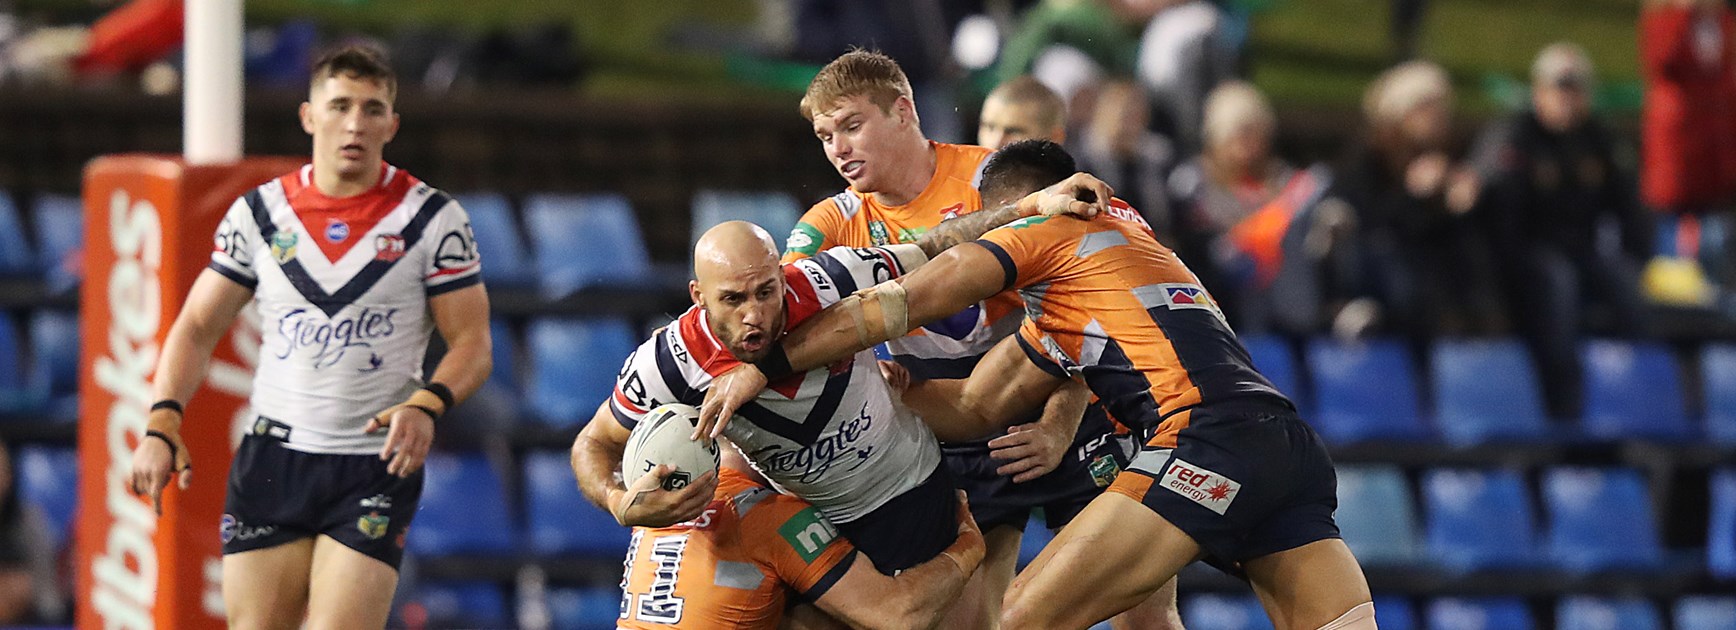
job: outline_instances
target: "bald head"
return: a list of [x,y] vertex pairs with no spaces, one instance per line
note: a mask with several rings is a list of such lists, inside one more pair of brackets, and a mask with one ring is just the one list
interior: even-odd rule
[[751,268],[777,267],[779,256],[775,242],[763,228],[747,221],[728,221],[713,227],[704,233],[695,246],[694,257],[694,271],[696,279],[703,284],[723,273]]
[[777,247],[770,234],[758,226],[744,221],[729,221],[711,228],[699,239],[694,252],[694,281],[689,284],[693,301],[705,310],[712,332],[739,360],[752,361],[764,355],[766,348],[782,331],[784,320],[783,297],[785,291]]

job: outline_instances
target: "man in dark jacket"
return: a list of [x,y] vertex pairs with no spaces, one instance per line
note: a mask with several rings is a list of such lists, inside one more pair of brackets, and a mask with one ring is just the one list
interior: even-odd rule
[[1629,170],[1617,162],[1615,141],[1589,110],[1594,68],[1582,49],[1571,43],[1556,43],[1542,50],[1532,68],[1532,108],[1488,129],[1473,157],[1486,184],[1484,201],[1494,223],[1497,247],[1509,284],[1514,319],[1538,359],[1550,412],[1561,418],[1579,414],[1581,381],[1577,346],[1585,326],[1584,316],[1589,305],[1603,306],[1601,332],[1619,336],[1639,335],[1643,328],[1642,303],[1638,287],[1638,271],[1649,253],[1651,221],[1638,205]]

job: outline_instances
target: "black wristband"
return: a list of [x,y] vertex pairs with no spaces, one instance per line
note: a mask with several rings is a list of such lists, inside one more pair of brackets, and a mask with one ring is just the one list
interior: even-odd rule
[[794,373],[781,341],[772,345],[766,356],[752,364],[759,369],[769,382],[781,379]]
[[178,456],[178,450],[174,441],[170,439],[168,435],[160,431],[154,430],[148,430],[144,433],[146,438],[154,437],[159,439],[167,445],[171,452],[171,463],[175,462]]
[[431,420],[437,420],[441,415],[434,410],[425,406],[411,404],[413,405],[406,405],[407,407],[419,410],[423,412],[429,416]]
[[184,415],[184,411],[181,403],[172,399],[166,399],[155,402],[151,407],[151,411],[155,411],[161,409],[169,409],[174,411],[178,414]]
[[450,410],[455,406],[455,398],[450,388],[443,383],[435,382],[430,382],[422,388],[432,393],[440,399],[445,409]]

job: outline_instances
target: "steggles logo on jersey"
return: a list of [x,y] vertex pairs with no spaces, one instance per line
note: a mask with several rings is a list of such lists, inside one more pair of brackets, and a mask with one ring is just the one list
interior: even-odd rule
[[854,445],[873,425],[873,417],[868,411],[868,404],[864,403],[857,417],[841,425],[835,434],[821,439],[804,448],[780,451],[776,444],[749,454],[750,459],[763,465],[767,473],[776,477],[782,477],[800,470],[798,482],[807,483],[819,480],[833,465],[855,459],[852,470],[865,464],[873,452],[873,444],[859,449]]
[[313,349],[313,368],[322,369],[338,364],[352,347],[370,350],[370,366],[361,370],[371,371],[379,366],[373,364],[372,341],[390,337],[396,330],[394,319],[399,309],[395,308],[382,311],[364,307],[355,317],[335,320],[319,321],[315,311],[305,308],[297,308],[284,315],[278,326],[278,331],[286,344],[277,358],[286,359],[298,350]]
[[325,231],[325,237],[329,242],[336,243],[340,243],[347,239],[350,234],[350,227],[343,221],[335,219],[329,219]]
[[407,250],[406,241],[401,235],[393,234],[384,234],[375,236],[376,260],[392,262],[402,258]]
[[271,238],[270,247],[273,258],[281,265],[296,257],[298,235],[288,230],[278,230]]

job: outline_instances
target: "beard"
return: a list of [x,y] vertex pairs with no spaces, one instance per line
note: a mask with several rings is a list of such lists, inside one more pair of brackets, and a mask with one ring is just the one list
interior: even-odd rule
[[728,351],[738,360],[747,363],[758,361],[766,356],[774,343],[782,336],[786,315],[781,311],[771,327],[738,327],[712,315],[708,308],[707,314],[713,333],[724,347]]

